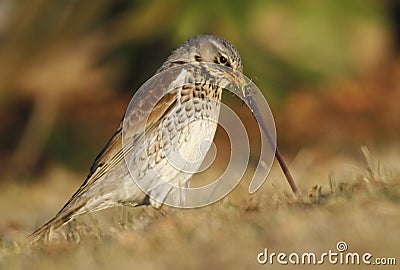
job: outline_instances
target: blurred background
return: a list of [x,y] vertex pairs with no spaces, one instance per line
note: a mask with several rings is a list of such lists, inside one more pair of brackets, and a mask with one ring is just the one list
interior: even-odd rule
[[[302,149],[310,149],[322,158],[340,153],[358,156],[361,144],[379,148],[396,147],[400,133],[400,6],[398,1],[369,0],[289,1],[188,1],[184,0],[158,1],[99,0],[95,1],[33,0],[0,0],[0,191],[18,196],[18,186],[44,183],[43,191],[64,193],[65,182],[72,181],[74,188],[82,182],[94,158],[115,130],[135,90],[152,75],[174,48],[191,36],[208,33],[224,37],[237,47],[244,63],[244,73],[254,81],[264,93],[275,116],[279,144],[283,153],[291,161]],[[33,189],[30,196],[44,199],[41,193],[35,193]],[[47,179],[58,182],[58,186],[48,185]],[[2,225],[9,227],[18,227],[17,222]],[[10,205],[2,201],[2,211]]]

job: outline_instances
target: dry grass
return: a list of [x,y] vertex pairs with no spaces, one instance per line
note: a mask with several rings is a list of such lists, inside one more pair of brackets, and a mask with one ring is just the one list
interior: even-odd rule
[[[397,169],[372,160],[368,152],[364,150],[366,162],[360,163],[350,159],[353,169],[343,169],[350,162],[344,158],[305,165],[295,161],[292,166],[303,192],[299,199],[294,199],[288,190],[279,169],[274,167],[267,183],[253,196],[247,195],[247,187],[244,183],[225,199],[211,206],[192,210],[182,210],[166,208],[161,212],[148,208],[117,208],[104,211],[79,219],[64,229],[69,240],[60,239],[31,249],[14,240],[23,238],[35,225],[36,220],[44,220],[58,209],[67,190],[73,191],[74,187],[63,186],[72,175],[60,169],[54,171],[44,178],[54,180],[32,187],[6,186],[1,189],[1,230],[3,234],[0,249],[0,269],[124,269],[128,268],[141,269],[255,269],[259,268],[308,269],[309,265],[296,266],[272,265],[259,265],[255,257],[266,248],[271,252],[314,252],[318,254],[331,250],[336,251],[336,242],[345,241],[349,246],[348,252],[371,253],[376,257],[398,257],[400,233],[400,177]],[[359,269],[361,266],[335,265],[335,269]],[[52,196],[44,196],[49,190],[53,191]],[[306,174],[301,175],[301,170],[307,170]],[[379,269],[393,269],[388,266]]]
[[[335,252],[338,241],[346,241],[350,252],[369,252],[378,257],[397,257],[400,249],[400,147],[389,145],[398,141],[399,130],[400,63],[393,44],[395,27],[385,12],[391,6],[372,1],[323,1],[319,4],[301,1],[295,5],[284,1],[260,1],[255,5],[248,5],[239,1],[227,1],[212,12],[209,5],[179,1],[97,1],[95,5],[87,1],[65,1],[33,0],[27,1],[4,1],[0,11],[11,11],[0,24],[0,57],[3,63],[0,67],[0,132],[2,136],[0,154],[0,233],[0,269],[259,269],[310,269],[308,265],[298,266],[258,265],[256,255],[267,248],[272,252]],[[279,144],[293,151],[302,147],[324,148],[301,150],[290,166],[302,194],[297,200],[293,198],[279,168],[274,167],[266,183],[255,195],[248,195],[246,181],[225,199],[211,206],[193,210],[163,209],[162,213],[151,208],[111,209],[80,218],[66,227],[64,232],[68,240],[59,240],[33,248],[21,244],[21,240],[55,214],[82,182],[86,173],[72,172],[64,168],[76,163],[82,168],[91,151],[98,151],[119,121],[131,92],[151,75],[172,48],[194,33],[214,33],[225,37],[237,46],[245,63],[245,71],[265,92],[268,99],[280,97],[273,109],[277,122]],[[390,146],[391,152],[369,154],[364,148],[364,156],[353,151],[360,143]],[[346,269],[353,267],[327,264],[323,268]],[[22,179],[28,175],[35,175],[33,179]],[[378,269],[394,269],[389,266]]]

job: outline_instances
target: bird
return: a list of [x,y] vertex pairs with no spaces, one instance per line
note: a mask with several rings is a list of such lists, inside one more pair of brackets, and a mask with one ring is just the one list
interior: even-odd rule
[[[224,73],[216,66],[242,73],[243,69],[241,58],[235,47],[225,39],[212,35],[198,35],[188,39],[175,49],[156,72],[154,76],[185,66],[187,71],[184,75],[171,72],[170,76],[177,76],[170,80],[168,85],[159,80],[142,95],[139,108],[127,112],[113,135],[95,159],[84,182],[54,217],[26,238],[32,242],[47,238],[55,231],[79,216],[88,213],[119,205],[134,206],[150,205],[157,209],[161,207],[166,199],[175,200],[185,200],[185,194],[174,194],[154,176],[160,176],[166,183],[170,183],[182,187],[188,187],[190,180],[204,157],[198,155],[197,148],[202,141],[207,142],[202,150],[208,151],[216,131],[222,93],[223,89],[229,82]],[[154,95],[151,91],[163,91],[167,88],[173,90],[166,93],[162,100],[155,105],[146,123],[145,130],[136,127],[144,124],[137,120],[142,108],[154,102]],[[171,165],[167,157],[173,155],[177,150],[188,162],[181,168],[177,168]],[[140,183],[148,186],[150,192],[144,192],[132,178],[132,172]],[[200,65],[203,73],[197,72],[189,66]],[[187,170],[181,169],[188,164],[192,167]],[[200,161],[193,165],[192,160]],[[135,131],[129,136],[131,129]],[[128,155],[130,161],[125,161]],[[130,152],[126,156],[126,149]],[[124,132],[129,135],[124,137]]]

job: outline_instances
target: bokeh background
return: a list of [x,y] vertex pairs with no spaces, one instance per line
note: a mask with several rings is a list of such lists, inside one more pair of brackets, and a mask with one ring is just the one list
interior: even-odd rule
[[[306,190],[319,181],[325,181],[335,168],[341,168],[346,164],[360,164],[365,160],[359,148],[365,144],[373,153],[394,166],[399,159],[400,108],[400,4],[395,0],[260,1],[187,1],[183,0],[157,1],[100,0],[94,1],[30,0],[0,0],[0,234],[7,240],[18,239],[56,212],[83,180],[94,158],[115,130],[135,90],[153,74],[174,48],[191,36],[208,33],[224,37],[236,46],[242,57],[245,74],[254,80],[266,97],[275,116],[279,145],[283,154],[292,166],[300,188]],[[309,176],[315,168],[319,169],[319,178]]]

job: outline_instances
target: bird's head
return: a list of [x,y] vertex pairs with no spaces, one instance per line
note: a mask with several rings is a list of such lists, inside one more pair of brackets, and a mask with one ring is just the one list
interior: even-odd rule
[[176,65],[198,62],[206,62],[218,64],[229,67],[237,71],[242,72],[243,69],[240,56],[234,46],[224,39],[222,38],[211,35],[198,35],[190,38],[183,43],[175,50],[171,54],[158,71],[159,72]]

